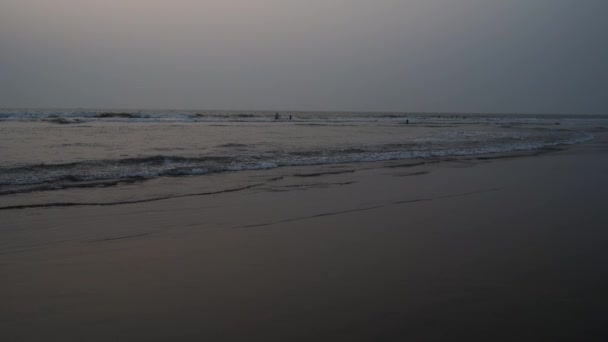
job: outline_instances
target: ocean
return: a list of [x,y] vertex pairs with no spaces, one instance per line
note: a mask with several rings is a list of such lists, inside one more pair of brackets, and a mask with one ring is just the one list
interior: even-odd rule
[[[1,110],[0,118],[0,207],[71,203],[75,201],[95,202],[101,195],[115,202],[144,200],[162,197],[187,195],[193,191],[190,180],[196,177],[196,184],[209,191],[216,191],[217,175],[309,165],[338,166],[364,162],[447,158],[496,153],[544,150],[593,140],[593,130],[608,123],[607,116],[477,114],[455,113],[379,113],[279,112],[278,120],[275,112],[246,111],[138,111],[70,110]],[[246,186],[252,182],[223,181],[223,190],[230,186]]]

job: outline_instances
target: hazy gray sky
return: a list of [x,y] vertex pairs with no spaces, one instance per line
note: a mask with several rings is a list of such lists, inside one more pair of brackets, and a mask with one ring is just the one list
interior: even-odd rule
[[608,0],[0,0],[0,107],[172,108],[187,109],[274,109],[392,111],[445,111],[555,113],[608,113]]

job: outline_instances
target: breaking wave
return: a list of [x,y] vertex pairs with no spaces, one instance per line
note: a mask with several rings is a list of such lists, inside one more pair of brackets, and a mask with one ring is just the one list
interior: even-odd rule
[[[275,112],[261,111],[178,111],[174,110],[160,111],[156,110],[122,111],[92,110],[9,110],[0,110],[0,121],[47,122],[57,124],[75,124],[93,122],[198,122],[220,123],[229,122],[275,122]],[[301,125],[326,125],[350,123],[381,122],[392,123],[404,123],[409,119],[410,123],[439,124],[459,124],[475,122],[482,123],[500,123],[517,125],[530,123],[541,124],[554,124],[554,120],[577,120],[582,118],[589,119],[596,118],[605,120],[606,116],[596,115],[548,115],[500,114],[475,114],[459,113],[446,114],[428,113],[407,113],[321,112],[292,112],[288,111],[279,113],[280,117],[279,121],[285,121],[290,120]]]
[[87,161],[56,164],[34,164],[0,168],[0,195],[4,195],[25,192],[62,189],[77,187],[104,187],[117,185],[126,182],[130,183],[158,177],[168,177],[191,176],[222,172],[267,169],[288,166],[296,166],[347,163],[446,157],[534,150],[583,142],[594,138],[590,133],[573,131],[548,131],[539,130],[505,134],[477,132],[450,132],[429,138],[414,140],[406,143],[351,147],[343,149],[326,149],[279,151],[266,152],[255,155],[238,153],[238,149],[247,145],[235,144],[226,144],[221,147],[237,149],[233,151],[226,151],[228,155],[206,155],[191,157],[168,155],[157,155],[132,158]]

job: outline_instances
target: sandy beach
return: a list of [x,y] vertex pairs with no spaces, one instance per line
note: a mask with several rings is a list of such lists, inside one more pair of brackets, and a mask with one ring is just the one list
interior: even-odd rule
[[[607,287],[608,199],[608,141],[606,132],[594,132],[595,140],[571,147],[515,157],[511,155],[472,156],[460,158],[281,168],[212,176],[218,191],[139,203],[103,206],[95,205],[0,210],[1,285],[0,330],[5,341],[427,341],[463,340],[513,341],[604,340],[608,335],[605,312]],[[241,190],[221,186],[231,177],[243,177]],[[196,182],[207,182],[211,178],[193,177],[190,181],[195,194]]]

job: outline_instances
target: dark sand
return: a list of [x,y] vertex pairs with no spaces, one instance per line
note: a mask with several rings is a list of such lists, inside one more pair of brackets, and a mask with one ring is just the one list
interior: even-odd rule
[[[284,176],[265,185],[234,192],[170,199],[136,204],[0,210],[0,340],[5,341],[467,341],[608,341],[608,140],[600,132],[592,142],[540,155],[514,158],[456,160],[405,167],[406,162],[345,165],[335,168],[288,168],[266,171],[265,179]],[[191,182],[206,182],[206,177],[194,177]]]

